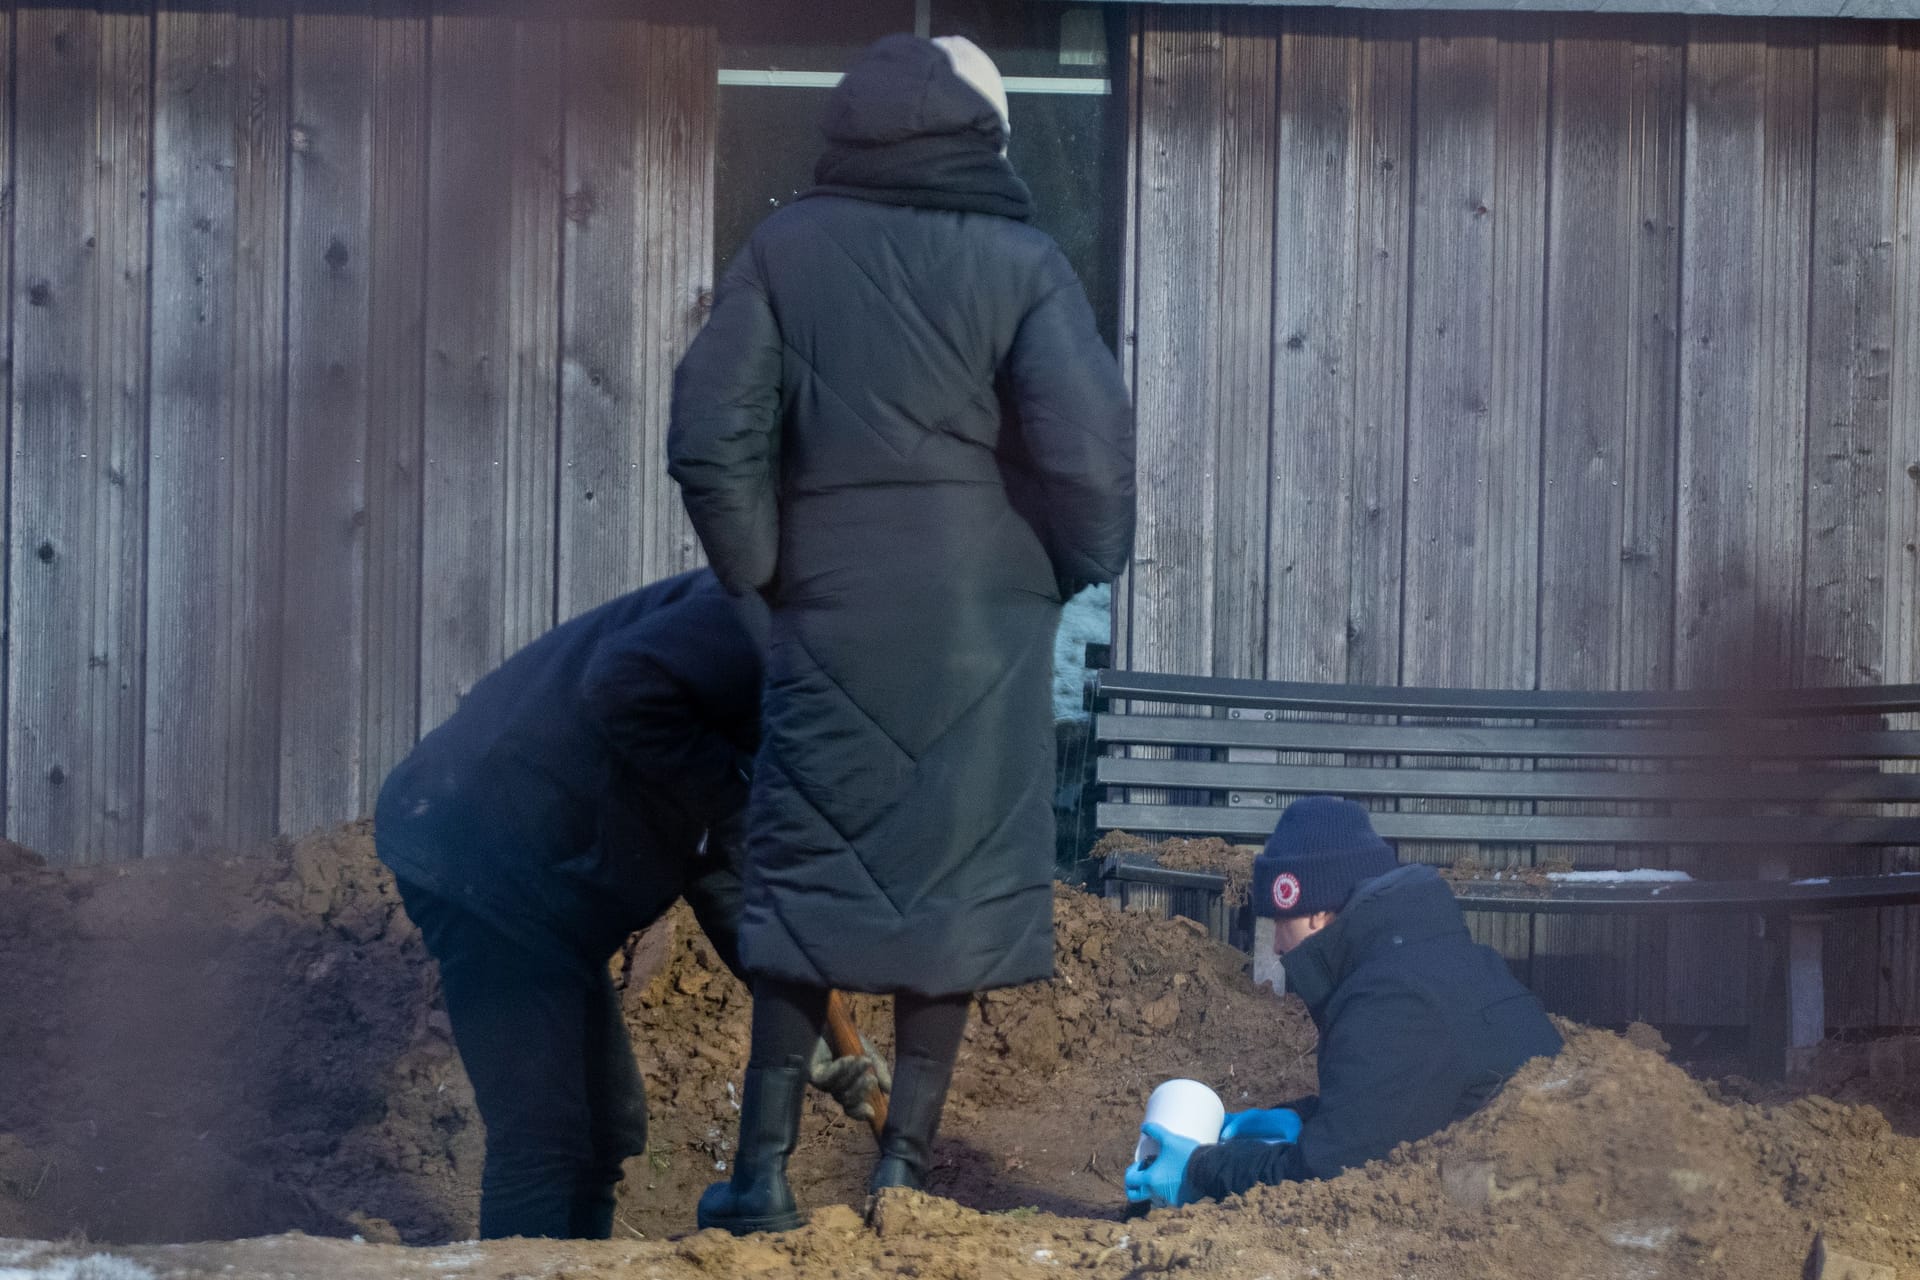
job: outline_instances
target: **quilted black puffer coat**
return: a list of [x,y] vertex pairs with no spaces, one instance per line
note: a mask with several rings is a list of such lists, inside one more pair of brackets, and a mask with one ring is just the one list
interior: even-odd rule
[[831,98],[817,191],[765,220],[721,283],[711,316],[676,373],[669,464],[716,572],[733,590],[762,592],[773,610],[762,738],[750,806],[742,953],[748,970],[788,981],[862,991],[955,994],[1050,977],[1053,753],[1050,653],[1063,593],[1116,576],[1130,555],[1134,505],[1132,424],[1123,385],[1074,273],[1050,238],[1022,222],[1027,192],[1000,155],[1000,119],[928,41],[893,36],[873,47]]

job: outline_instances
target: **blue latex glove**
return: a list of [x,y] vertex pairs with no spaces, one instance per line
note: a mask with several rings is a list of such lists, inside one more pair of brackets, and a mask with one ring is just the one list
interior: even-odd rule
[[1155,1207],[1168,1207],[1182,1204],[1181,1190],[1188,1161],[1199,1144],[1193,1140],[1170,1132],[1160,1125],[1149,1123],[1142,1126],[1142,1133],[1159,1144],[1159,1151],[1144,1162],[1130,1165],[1125,1174],[1124,1183],[1128,1200],[1134,1203],[1150,1203]]
[[1297,1142],[1302,1129],[1301,1117],[1295,1111],[1285,1108],[1253,1109],[1228,1114],[1222,1129],[1221,1139],[1257,1139],[1272,1142]]

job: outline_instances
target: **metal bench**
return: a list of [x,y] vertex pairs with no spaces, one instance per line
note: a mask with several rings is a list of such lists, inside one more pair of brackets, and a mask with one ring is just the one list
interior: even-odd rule
[[[1920,871],[1856,865],[1862,857],[1920,845],[1920,731],[1886,727],[1886,716],[1920,713],[1920,686],[1789,690],[1771,693],[1492,691],[1271,682],[1104,670],[1090,678],[1099,785],[1096,827],[1145,835],[1212,836],[1258,844],[1290,797],[1334,793],[1369,804],[1379,833],[1429,862],[1492,850],[1507,870],[1455,879],[1457,897],[1475,912],[1741,914],[1759,921],[1749,971],[1765,1015],[1754,1026],[1756,1050],[1774,1070],[1824,1037],[1823,925],[1836,910],[1920,903]],[[1656,847],[1715,868],[1704,878],[1618,878],[1605,873],[1540,874],[1530,865],[1532,850],[1553,846],[1611,854],[1618,872],[1641,868]],[[1155,868],[1139,857],[1108,859],[1108,880],[1194,892],[1207,876]],[[1265,930],[1253,940],[1257,958],[1271,937]]]

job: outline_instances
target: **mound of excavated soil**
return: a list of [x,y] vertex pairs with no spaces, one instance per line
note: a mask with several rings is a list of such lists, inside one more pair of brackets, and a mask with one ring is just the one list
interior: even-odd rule
[[[1121,914],[1096,899],[1063,889],[1057,906],[1058,979],[978,1001],[938,1149],[932,1196],[890,1195],[872,1229],[852,1212],[873,1153],[870,1134],[814,1099],[793,1171],[814,1225],[789,1237],[741,1242],[691,1230],[693,1201],[729,1150],[749,1012],[747,995],[678,910],[617,962],[655,1120],[650,1153],[629,1164],[613,1245],[506,1244],[421,1253],[303,1239],[117,1253],[156,1276],[271,1270],[282,1276],[814,1275],[950,1277],[1076,1271],[1114,1277],[1188,1270],[1253,1277],[1796,1276],[1816,1230],[1836,1249],[1920,1280],[1920,1141],[1896,1134],[1874,1108],[1745,1092],[1700,1083],[1663,1059],[1657,1037],[1577,1030],[1558,1059],[1532,1065],[1479,1116],[1331,1183],[1260,1189],[1245,1199],[1121,1221],[1119,1182],[1147,1091],[1170,1074],[1198,1076],[1238,1105],[1275,1103],[1312,1087],[1312,1029],[1295,1003],[1252,990],[1241,957],[1186,924]],[[465,1238],[474,1228],[481,1135],[419,942],[358,824],[250,859],[51,871],[15,846],[0,855],[0,1227],[0,1236],[133,1241],[220,1239],[290,1230],[422,1242]],[[883,1002],[857,998],[855,1017],[883,1047],[889,1039]],[[71,1248],[36,1254],[52,1275],[74,1273]],[[0,1245],[0,1268],[30,1256]]]
[[1251,881],[1253,860],[1260,851],[1261,845],[1231,844],[1217,837],[1153,839],[1117,830],[1106,833],[1090,852],[1090,857],[1100,858],[1117,853],[1148,853],[1162,866],[1171,870],[1208,872],[1224,876],[1227,882],[1223,897],[1228,906],[1237,906],[1246,902]]

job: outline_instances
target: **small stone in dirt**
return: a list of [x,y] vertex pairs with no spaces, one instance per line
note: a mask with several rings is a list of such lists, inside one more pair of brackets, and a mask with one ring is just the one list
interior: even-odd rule
[[1492,1161],[1475,1158],[1449,1158],[1442,1161],[1440,1172],[1442,1188],[1451,1199],[1468,1209],[1484,1209],[1494,1199],[1495,1179],[1495,1166]]
[[1897,1280],[1894,1267],[1866,1262],[1828,1249],[1822,1235],[1817,1235],[1803,1271],[1803,1280]]
[[1628,1025],[1622,1037],[1635,1046],[1652,1052],[1664,1057],[1670,1056],[1671,1050],[1669,1044],[1655,1028],[1645,1023],[1636,1021]]
[[368,1243],[397,1245],[405,1243],[395,1226],[387,1220],[356,1211],[345,1215],[346,1220],[353,1228],[356,1234]]

